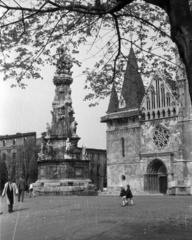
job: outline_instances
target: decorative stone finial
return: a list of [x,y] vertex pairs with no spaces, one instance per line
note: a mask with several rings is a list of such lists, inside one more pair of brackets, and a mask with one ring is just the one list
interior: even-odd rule
[[57,53],[59,57],[57,61],[56,68],[56,72],[53,81],[55,85],[62,85],[60,84],[70,85],[72,82],[73,81],[71,76],[72,74],[73,73],[69,70],[71,69],[73,65],[71,61],[68,53],[67,52],[67,48],[62,45],[58,48],[57,49]]

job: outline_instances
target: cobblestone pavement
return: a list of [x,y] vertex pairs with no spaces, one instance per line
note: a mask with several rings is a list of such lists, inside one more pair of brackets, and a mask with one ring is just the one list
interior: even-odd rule
[[86,197],[70,196],[42,196],[44,197],[26,198],[24,203],[14,203],[14,213],[8,214],[5,198],[1,198],[0,212],[4,212],[0,216],[0,240],[66,240],[114,240],[118,239],[135,240],[192,240],[192,197],[176,196],[138,196],[134,197],[135,206],[121,207],[121,198],[116,196],[90,196]]

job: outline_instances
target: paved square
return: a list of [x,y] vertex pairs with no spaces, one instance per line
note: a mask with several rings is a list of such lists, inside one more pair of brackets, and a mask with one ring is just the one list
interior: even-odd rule
[[1,198],[1,210],[3,213],[0,217],[0,240],[41,240],[45,239],[52,240],[97,240],[117,240],[115,239],[144,240],[192,240],[192,197],[176,196],[138,196],[134,197],[135,206],[131,206],[121,207],[121,198],[116,196],[90,196],[86,197],[70,196],[42,196],[44,197],[26,198],[24,202],[14,204],[14,212],[11,214],[7,213],[7,206],[4,198]]

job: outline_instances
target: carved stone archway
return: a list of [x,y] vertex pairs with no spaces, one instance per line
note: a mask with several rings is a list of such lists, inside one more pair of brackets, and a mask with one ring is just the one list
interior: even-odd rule
[[144,176],[144,190],[145,192],[156,193],[161,193],[166,194],[167,188],[167,169],[165,165],[162,160],[157,159],[155,159],[149,163],[146,174]]

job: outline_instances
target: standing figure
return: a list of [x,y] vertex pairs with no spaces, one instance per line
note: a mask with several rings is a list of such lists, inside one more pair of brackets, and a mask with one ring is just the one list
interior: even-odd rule
[[123,174],[121,177],[120,193],[120,197],[122,197],[122,204],[123,208],[127,203],[126,198],[127,193],[126,195],[127,192],[126,191],[127,185],[125,179],[126,181],[126,178]]
[[69,155],[71,151],[70,152],[71,148],[71,143],[69,138],[67,138],[66,143],[66,150],[65,148],[66,154],[68,154]]
[[35,197],[35,194],[33,190],[33,183],[30,183],[29,186],[29,197],[33,197],[31,196]]
[[82,151],[81,156],[82,160],[88,160],[88,155],[86,149],[86,147],[84,146],[82,146]]
[[51,135],[51,128],[49,123],[46,123],[47,127],[46,128],[47,132],[46,130],[46,137],[50,137]]
[[21,175],[20,178],[18,182],[19,195],[18,196],[18,202],[20,202],[20,197],[21,199],[22,203],[24,199],[24,195],[26,188],[26,184],[25,180]]
[[13,212],[13,205],[15,201],[16,195],[18,193],[18,189],[16,183],[12,182],[13,181],[9,178],[7,183],[5,183],[4,189],[2,195],[2,197],[6,196],[6,200],[8,205],[8,211],[9,213]]
[[133,205],[134,204],[132,199],[133,197],[132,190],[131,192],[130,185],[127,185],[126,199],[128,205],[130,199],[130,204]]
[[76,136],[76,132],[78,123],[74,120],[71,124],[70,127],[72,136]]
[[47,154],[48,156],[52,156],[53,154],[53,148],[50,140],[48,140],[47,145]]

